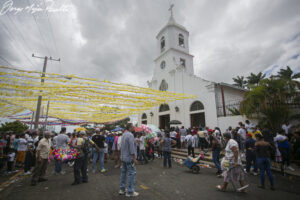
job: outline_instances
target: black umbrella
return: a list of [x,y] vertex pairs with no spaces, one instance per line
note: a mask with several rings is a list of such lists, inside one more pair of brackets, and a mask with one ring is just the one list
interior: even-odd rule
[[183,124],[178,120],[171,120],[169,123],[170,125],[173,124]]

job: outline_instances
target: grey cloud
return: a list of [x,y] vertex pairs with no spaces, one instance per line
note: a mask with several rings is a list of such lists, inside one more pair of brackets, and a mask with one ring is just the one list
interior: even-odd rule
[[[89,77],[146,86],[146,81],[151,79],[154,68],[154,60],[156,56],[156,34],[166,24],[170,14],[168,10],[170,1],[175,3],[174,13],[176,21],[186,27],[190,32],[190,53],[194,55],[194,66],[196,74],[208,80],[230,82],[233,76],[240,75],[246,75],[251,72],[268,71],[276,72],[281,66],[290,65],[292,69],[299,70],[300,56],[292,60],[291,57],[300,53],[300,2],[296,0],[261,1],[257,0],[246,1],[234,0],[229,1],[209,0],[175,0],[171,1],[163,0],[73,0],[52,0],[59,6],[63,4],[71,4],[72,8],[69,13],[49,13],[50,21],[55,36],[52,36],[46,13],[36,13],[38,27],[31,14],[21,13],[14,15],[8,13],[29,45],[24,44],[21,36],[15,29],[6,16],[0,16],[1,23],[4,23],[13,34],[11,39],[7,39],[8,35],[4,29],[0,29],[0,55],[18,67],[28,69],[41,70],[43,61],[30,58],[32,52],[42,56],[49,54],[42,39],[43,36],[52,57],[61,57],[61,63],[50,62],[47,71],[66,74],[74,74]],[[27,6],[27,1],[13,0],[16,6]],[[33,61],[34,67],[29,62],[24,53]],[[31,4],[40,0],[29,0]],[[42,37],[37,28],[41,29]],[[55,38],[57,49],[54,42],[53,37]],[[6,0],[1,0],[0,5]],[[0,59],[0,64],[4,63]]]

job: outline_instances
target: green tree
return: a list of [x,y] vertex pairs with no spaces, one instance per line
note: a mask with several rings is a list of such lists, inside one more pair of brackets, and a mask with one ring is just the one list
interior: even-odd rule
[[283,79],[287,81],[287,83],[291,89],[300,88],[300,83],[295,79],[299,79],[300,77],[300,72],[296,73],[294,73],[292,69],[288,66],[287,65],[286,69],[280,69],[280,70],[275,77],[280,78],[278,79]]
[[254,85],[255,86],[257,86],[259,82],[265,78],[265,74],[264,74],[261,72],[260,72],[257,74],[251,73],[250,76],[247,77],[247,83],[249,87],[250,85],[250,87]]
[[270,128],[275,132],[280,130],[281,126],[290,116],[290,109],[288,103],[294,100],[295,90],[288,87],[287,80],[283,79],[274,78],[264,79],[265,80],[260,81],[258,85],[254,87],[249,91],[245,93],[243,101],[241,103],[240,109],[241,113],[245,115],[250,118],[256,118],[260,120],[260,124],[264,125]]
[[247,82],[244,78],[244,76],[238,76],[235,78],[233,78],[234,84],[233,85],[243,88],[245,88],[245,87],[247,83]]
[[16,121],[12,122],[7,122],[0,127],[0,132],[11,132],[17,134],[21,134],[25,132],[29,128],[28,126],[24,124],[19,121]]

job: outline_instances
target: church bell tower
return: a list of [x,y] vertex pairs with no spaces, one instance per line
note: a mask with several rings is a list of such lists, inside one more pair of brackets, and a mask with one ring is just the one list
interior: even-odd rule
[[170,71],[178,70],[180,68],[186,73],[190,75],[194,75],[193,60],[193,56],[189,54],[189,33],[185,27],[177,23],[174,18],[173,13],[173,3],[169,9],[171,14],[169,19],[167,23],[159,32],[156,37],[157,42],[156,53],[157,51],[157,56],[155,60],[155,67],[153,79],[159,81],[158,88],[152,88],[155,89],[159,89],[160,83],[164,80],[158,80],[160,76],[165,76],[170,73]]

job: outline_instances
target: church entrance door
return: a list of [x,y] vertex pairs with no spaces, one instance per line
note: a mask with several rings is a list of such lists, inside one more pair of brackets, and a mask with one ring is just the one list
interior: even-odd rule
[[170,126],[169,124],[170,120],[170,115],[168,114],[166,115],[160,115],[159,118],[159,127],[160,129],[164,129],[168,128],[169,130]]
[[199,127],[201,125],[203,127],[205,127],[205,113],[203,112],[204,113],[199,113],[191,114],[191,127],[197,127],[195,126]]

